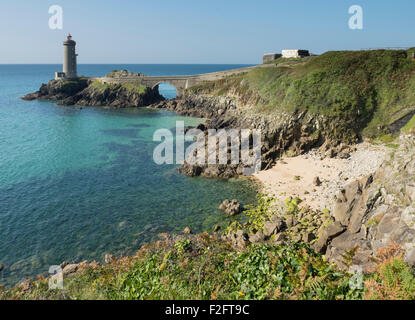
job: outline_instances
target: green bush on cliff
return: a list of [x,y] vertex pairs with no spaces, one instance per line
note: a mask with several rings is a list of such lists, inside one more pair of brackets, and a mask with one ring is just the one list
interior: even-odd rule
[[242,101],[256,105],[256,112],[272,113],[276,111],[283,110],[291,112],[295,110],[307,110],[311,113],[325,115],[339,121],[339,133],[351,127],[369,137],[374,137],[388,132],[388,126],[395,121],[406,115],[415,109],[415,61],[412,57],[412,50],[374,50],[372,51],[332,51],[319,56],[304,60],[304,62],[281,63],[274,67],[256,68],[247,73],[233,76],[213,82],[204,83],[190,89],[191,92],[219,95],[225,95],[229,93],[236,93]]
[[130,93],[143,94],[145,93],[147,87],[144,85],[139,83],[135,83],[131,82],[119,84],[117,83],[104,83],[98,80],[96,80],[92,82],[90,86],[92,90],[95,90],[102,93],[103,92],[107,90],[109,90],[113,91],[114,89],[123,88],[128,92]]

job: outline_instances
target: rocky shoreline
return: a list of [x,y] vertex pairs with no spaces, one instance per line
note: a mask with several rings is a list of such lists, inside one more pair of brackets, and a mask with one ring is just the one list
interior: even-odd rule
[[[358,134],[351,129],[342,139],[331,134],[335,131],[336,123],[335,119],[315,115],[305,112],[295,112],[291,113],[283,112],[270,115],[246,112],[251,108],[241,103],[237,97],[214,97],[186,92],[181,96],[171,100],[165,100],[150,107],[162,108],[174,111],[181,115],[205,118],[206,122],[196,128],[206,132],[210,129],[260,129],[262,136],[262,147],[261,154],[262,170],[271,168],[281,156],[286,155],[293,156],[303,154],[314,148],[319,148],[324,151],[324,154],[332,158],[351,151],[349,144],[358,142],[360,138]],[[237,165],[229,164],[206,165],[191,164],[185,161],[179,171],[190,176],[198,176],[228,178],[241,174],[244,167],[242,164]]]
[[[411,266],[415,266],[415,209],[414,205],[415,197],[415,135],[402,135],[399,139],[399,147],[391,153],[373,173],[356,180],[350,182],[340,189],[332,200],[334,209],[321,211],[312,209],[299,198],[290,196],[287,200],[283,201],[272,200],[272,204],[269,208],[271,216],[264,222],[263,227],[255,232],[248,233],[244,227],[223,236],[224,240],[230,240],[235,247],[244,248],[252,243],[267,242],[274,244],[280,244],[286,242],[303,242],[309,244],[315,251],[324,255],[329,262],[333,262],[343,269],[347,269],[353,266],[360,266],[364,272],[368,272],[375,265],[377,252],[381,249],[393,245],[402,249],[404,262]],[[346,263],[346,255],[350,261]]]
[[102,106],[114,108],[141,107],[150,105],[164,100],[164,97],[160,95],[157,88],[154,89],[140,85],[128,84],[104,84],[97,80],[93,80],[85,78],[80,78],[72,81],[56,80],[52,80],[47,83],[42,85],[38,92],[28,94],[21,98],[24,100],[50,100],[57,101],[58,105],[96,106]]
[[[337,123],[322,117],[310,115],[305,112],[299,113],[274,115],[271,117],[249,114],[249,106],[241,105],[237,97],[214,97],[186,92],[183,96],[156,104],[155,108],[165,108],[183,115],[206,118],[206,122],[197,128],[203,131],[210,129],[249,128],[261,129],[263,134],[262,161],[262,169],[270,169],[284,156],[317,157],[319,162],[325,159],[344,159],[350,171],[355,173],[337,172],[339,179],[344,180],[335,193],[331,192],[330,210],[319,211],[295,202],[295,194],[287,194],[298,208],[295,213],[288,210],[286,204],[274,209],[277,213],[264,225],[263,229],[253,233],[248,232],[243,228],[224,235],[223,239],[231,241],[235,247],[244,248],[250,243],[263,242],[281,243],[286,241],[303,242],[308,244],[316,251],[325,255],[327,259],[342,268],[348,268],[344,262],[344,255],[351,254],[351,265],[357,265],[366,270],[373,266],[377,251],[391,243],[398,243],[405,252],[404,260],[411,266],[415,266],[415,210],[413,206],[415,199],[415,160],[413,156],[408,158],[408,154],[415,155],[415,137],[411,135],[401,136],[398,149],[392,151],[392,155],[388,156],[387,151],[371,152],[363,150],[360,157],[376,157],[372,159],[359,159],[359,155],[353,156],[357,149],[355,143],[360,140],[358,132],[349,132],[343,141],[330,135]],[[197,165],[185,163],[179,171],[190,176],[219,177],[227,178],[241,174],[241,165]],[[367,163],[367,168],[362,170],[355,166],[363,166]]]

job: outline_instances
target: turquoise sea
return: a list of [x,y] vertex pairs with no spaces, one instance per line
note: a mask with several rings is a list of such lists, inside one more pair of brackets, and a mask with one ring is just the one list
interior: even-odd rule
[[[188,225],[193,231],[210,230],[216,224],[227,224],[227,218],[217,208],[224,199],[235,198],[246,204],[254,202],[254,194],[251,183],[242,179],[229,180],[190,178],[177,173],[177,165],[156,165],[152,158],[153,150],[157,143],[152,141],[154,131],[160,128],[174,129],[177,120],[183,120],[187,126],[201,123],[201,119],[183,117],[169,111],[144,108],[138,109],[113,110],[102,108],[57,106],[54,102],[24,101],[18,99],[27,93],[35,91],[61,69],[61,65],[0,65],[0,263],[6,267],[0,273],[0,285],[12,285],[23,279],[48,271],[49,266],[59,264],[64,261],[103,260],[104,254],[109,253],[120,255],[133,253],[145,242],[155,239],[160,232],[178,232]],[[115,69],[125,69],[150,75],[179,75],[205,73],[235,68],[242,65],[78,65],[79,74],[87,76],[102,76]],[[160,92],[167,98],[175,97],[175,90],[167,85],[160,85]]]

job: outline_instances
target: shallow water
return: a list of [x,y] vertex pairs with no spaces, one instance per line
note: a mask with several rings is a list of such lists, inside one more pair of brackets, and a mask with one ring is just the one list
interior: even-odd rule
[[[37,90],[42,82],[47,82],[60,66],[48,65],[0,65],[0,262],[6,266],[0,274],[0,284],[11,285],[26,277],[32,277],[63,261],[102,260],[105,253],[128,254],[138,249],[142,243],[155,239],[160,232],[177,232],[189,225],[193,231],[209,230],[217,223],[225,224],[227,218],[216,209],[223,199],[237,198],[244,203],[254,202],[253,186],[247,181],[191,178],[177,174],[177,165],[156,165],[152,158],[153,149],[159,143],[151,141],[154,131],[159,128],[173,129],[177,120],[183,120],[187,126],[200,123],[201,119],[182,117],[170,111],[143,108],[139,109],[111,110],[100,108],[61,107],[52,102],[22,101],[18,97]],[[82,75],[103,75],[115,69],[123,68],[152,75],[169,74],[192,74],[233,68],[239,66],[209,65],[141,65],[80,65],[79,70]],[[159,91],[167,97],[175,96],[174,89],[162,86]]]

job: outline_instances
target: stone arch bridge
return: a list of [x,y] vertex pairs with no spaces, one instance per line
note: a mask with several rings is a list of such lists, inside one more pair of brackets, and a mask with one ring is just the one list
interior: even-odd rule
[[218,72],[195,75],[177,76],[131,76],[115,78],[116,77],[109,77],[93,78],[99,80],[104,83],[139,83],[147,86],[153,88],[157,86],[162,83],[167,83],[175,87],[177,94],[180,95],[184,90],[204,81],[211,81],[221,79],[227,76],[240,73],[247,72],[255,67],[247,67],[243,68],[229,70]]

